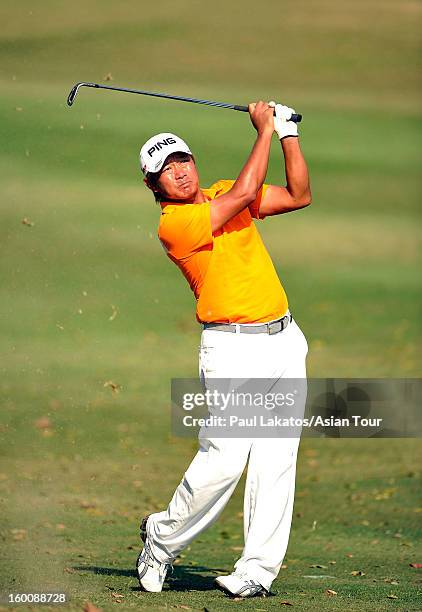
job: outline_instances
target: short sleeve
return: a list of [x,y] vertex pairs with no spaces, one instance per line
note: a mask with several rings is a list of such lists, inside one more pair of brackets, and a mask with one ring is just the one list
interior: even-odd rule
[[160,221],[158,235],[160,240],[169,255],[179,260],[186,258],[205,247],[213,242],[213,237],[211,228],[210,207],[210,202],[198,204],[188,204],[174,207],[170,205],[168,213],[165,208]]
[[259,212],[259,208],[267,190],[268,186],[267,184],[264,184],[259,191],[257,195],[257,198],[248,207],[252,217],[256,219],[264,219],[266,215],[260,214]]

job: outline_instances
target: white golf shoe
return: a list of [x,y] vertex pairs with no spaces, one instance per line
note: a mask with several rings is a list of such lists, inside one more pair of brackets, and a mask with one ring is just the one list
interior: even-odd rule
[[163,587],[164,582],[169,569],[171,568],[171,564],[159,562],[153,555],[147,541],[146,541],[143,549],[139,555],[136,564],[136,569],[140,585],[143,590],[150,592],[161,592]]
[[269,593],[262,585],[242,574],[233,573],[225,576],[220,576],[215,579],[217,586],[222,590],[231,596],[242,597],[266,597]]

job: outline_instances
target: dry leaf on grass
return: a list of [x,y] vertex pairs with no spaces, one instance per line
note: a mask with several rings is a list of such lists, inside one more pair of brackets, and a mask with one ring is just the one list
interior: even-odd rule
[[351,572],[351,575],[354,576],[365,576],[365,573],[359,570],[355,570]]
[[337,592],[331,589],[326,589],[325,592],[328,596],[333,596],[337,595]]
[[96,504],[93,502],[89,502],[84,500],[80,502],[80,507],[85,509],[92,508],[96,508]]
[[103,386],[105,387],[103,388],[111,388],[112,392],[114,393],[118,393],[121,387],[121,386],[117,384],[112,381],[106,381]]
[[27,226],[32,227],[35,225],[33,221],[32,223],[29,219],[25,217],[25,218],[22,219],[21,223]]
[[113,321],[116,317],[118,313],[118,309],[113,305],[111,305],[112,311],[112,313],[110,317],[109,316],[109,321]]
[[112,81],[113,79],[113,77],[111,73],[107,73],[103,78],[104,81]]
[[96,507],[94,508],[88,508],[86,509],[86,513],[92,516],[104,516],[104,511],[100,510],[100,509]]
[[292,606],[294,605],[290,602],[285,600],[286,601],[282,601],[281,600],[280,605]]
[[12,529],[11,531],[13,539],[14,540],[16,541],[20,541],[26,538],[27,534],[27,530],[25,529]]
[[38,429],[45,429],[50,428],[52,424],[49,418],[47,417],[41,417],[34,422],[35,427]]
[[394,599],[394,600],[398,599],[398,596],[397,596],[393,594],[389,594],[387,597],[390,599]]
[[93,604],[90,602],[85,602],[83,609],[84,612],[101,612],[102,610],[102,609],[97,607]]
[[374,498],[376,501],[380,501],[389,499],[393,496],[394,496],[397,491],[397,488],[388,488],[381,491],[377,491],[375,494]]
[[320,564],[313,564],[308,567],[313,568],[327,569],[327,566]]

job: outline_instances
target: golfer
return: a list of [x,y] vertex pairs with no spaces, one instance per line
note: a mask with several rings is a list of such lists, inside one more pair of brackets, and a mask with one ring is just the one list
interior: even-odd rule
[[[236,180],[220,180],[207,189],[201,188],[194,157],[187,144],[175,134],[164,133],[151,137],[141,149],[140,160],[145,182],[161,206],[161,213],[158,234],[168,256],[181,270],[197,300],[196,317],[203,327],[199,358],[199,374],[206,385],[214,379],[261,379],[306,378],[305,360],[308,349],[306,339],[289,311],[286,294],[256,227],[255,220],[296,210],[310,205],[311,195],[307,167],[299,145],[297,124],[289,120],[295,111],[287,106],[259,101],[249,105],[249,114],[257,136],[248,158]],[[141,589],[160,593],[168,570],[176,556],[197,536],[217,519],[231,496],[248,462],[244,502],[244,548],[231,574],[216,578],[217,586],[233,597],[266,596],[279,571],[287,548],[293,509],[296,461],[300,438],[199,438],[200,448],[179,484],[167,509],[144,518],[141,524],[141,536],[145,543],[136,563]],[[286,174],[286,186],[264,185],[274,130],[281,142]]]

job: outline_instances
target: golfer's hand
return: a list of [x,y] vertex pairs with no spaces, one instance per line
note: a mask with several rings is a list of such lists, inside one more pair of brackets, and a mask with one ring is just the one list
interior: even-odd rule
[[281,104],[277,104],[273,101],[271,101],[267,104],[271,107],[275,109],[274,124],[274,129],[277,133],[280,140],[289,136],[298,137],[298,127],[296,123],[289,120],[295,112],[295,110],[286,106]]
[[250,103],[248,106],[251,122],[259,134],[267,133],[272,134],[274,130],[274,111],[272,106],[262,101],[255,103]]

